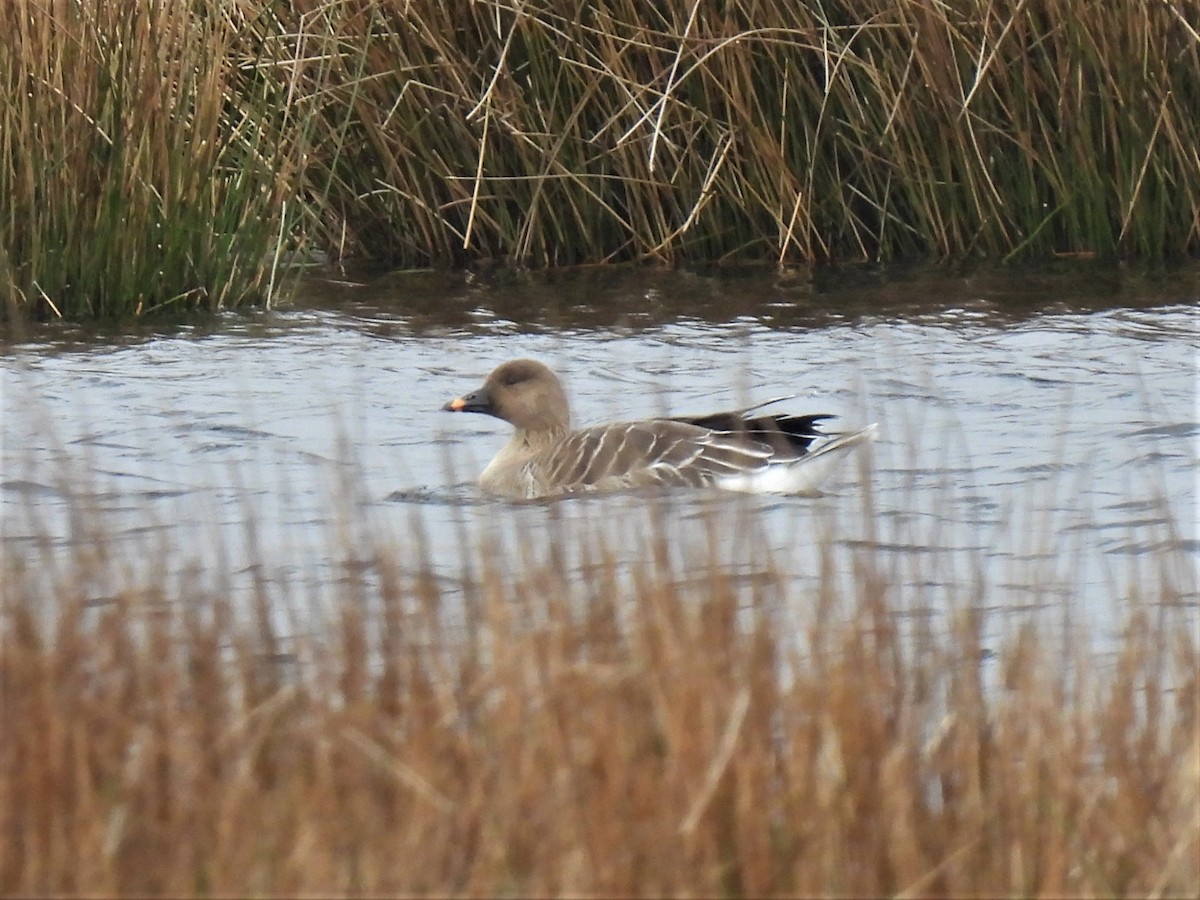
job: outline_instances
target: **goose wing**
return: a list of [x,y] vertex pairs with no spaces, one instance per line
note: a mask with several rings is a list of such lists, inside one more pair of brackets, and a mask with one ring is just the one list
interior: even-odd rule
[[680,417],[670,420],[694,425],[698,427],[741,437],[745,440],[767,444],[781,460],[795,459],[806,454],[814,440],[828,435],[819,428],[819,423],[836,417],[829,414],[794,415],[790,414],[775,414],[749,415],[767,403],[743,410],[688,417]]
[[657,419],[587,428],[571,433],[538,463],[545,484],[565,492],[649,485],[678,486],[708,486],[721,478],[755,471],[765,466],[776,453],[771,445],[742,430],[723,430],[707,427],[695,421],[680,419]]

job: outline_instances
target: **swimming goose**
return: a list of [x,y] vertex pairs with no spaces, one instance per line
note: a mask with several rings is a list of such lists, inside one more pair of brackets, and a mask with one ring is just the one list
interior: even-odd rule
[[[517,359],[498,366],[479,389],[445,403],[444,411],[484,413],[507,421],[516,428],[512,437],[483,471],[478,482],[485,492],[512,499],[529,499],[588,492],[652,486],[693,486],[761,493],[814,493],[818,481],[842,451],[873,437],[876,426],[845,434],[831,434],[818,430],[818,424],[832,415],[752,414],[762,406],[695,417],[664,417],[571,430],[570,407],[558,378],[546,365],[531,359]],[[810,450],[810,445],[822,438],[829,439]]]

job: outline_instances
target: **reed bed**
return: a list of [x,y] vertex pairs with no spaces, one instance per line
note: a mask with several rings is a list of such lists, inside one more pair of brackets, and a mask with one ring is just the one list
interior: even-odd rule
[[393,0],[362,9],[338,5],[333,30],[367,50],[365,70],[346,71],[344,91],[353,91],[358,121],[340,150],[339,185],[368,202],[346,207],[378,214],[349,220],[348,231],[372,251],[411,264],[484,252],[535,265],[618,259],[682,261],[874,259],[899,255],[1048,255],[1055,252],[1162,257],[1195,251],[1200,234],[1196,107],[1200,102],[1200,39],[1183,5],[1128,3],[937,3],[919,0],[805,4],[613,4],[581,10],[577,5],[481,3],[424,10]]
[[1198,3],[1025,0],[1017,3],[868,0],[864,2],[584,5],[556,2],[270,2],[262,0],[82,4],[66,0],[15,0],[0,8],[0,26],[11,39],[0,50],[0,280],[7,314],[123,316],[269,301],[277,292],[278,259],[371,256],[402,266],[459,265],[490,258],[531,266],[640,260],[671,264],[760,261],[784,263],[924,256],[1029,259],[1060,254],[1167,261],[1200,249],[1200,40]]
[[0,29],[6,37],[0,57],[0,283],[7,316],[126,318],[224,308],[270,299],[283,243],[294,224],[286,206],[300,186],[297,174],[308,141],[302,123],[291,122],[281,83],[258,75],[264,61],[240,21],[220,3],[188,2],[79,3],[72,0],[0,3]]
[[485,533],[451,547],[467,576],[460,594],[419,561],[432,550],[417,518],[408,534],[386,537],[351,522],[324,551],[342,564],[331,604],[309,603],[265,565],[244,570],[249,596],[231,590],[239,573],[191,568],[182,549],[159,546],[143,567],[105,536],[103,520],[79,504],[71,543],[35,542],[19,555],[6,546],[0,614],[0,891],[7,895],[249,895],[1196,896],[1200,880],[1200,645],[1178,618],[1180,584],[1148,576],[1111,659],[1096,656],[1087,624],[1059,630],[1032,616],[984,644],[982,582],[935,628],[910,612],[922,606],[921,586],[895,581],[876,550],[858,546],[849,590],[832,577],[802,596],[766,558],[737,578],[722,564],[729,536],[713,521],[708,540],[680,546],[663,511],[646,513],[646,553],[630,566],[619,564],[604,528],[560,525],[524,553]]

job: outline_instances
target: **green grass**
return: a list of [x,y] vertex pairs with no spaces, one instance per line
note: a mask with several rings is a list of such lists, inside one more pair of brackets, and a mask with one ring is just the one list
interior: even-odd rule
[[0,196],[0,284],[9,316],[128,318],[269,301],[278,243],[292,228],[283,203],[295,192],[295,163],[305,146],[275,104],[280,87],[258,77],[235,24],[196,3],[83,4],[14,2],[0,10],[0,25],[9,40],[0,70]]
[[693,264],[733,261],[778,263],[977,256],[1016,261],[1070,254],[1161,263],[1200,250],[1200,38],[1186,4],[1032,0],[1017,4],[869,0],[865,3],[613,5],[401,2],[138,2],[121,6],[16,0],[0,11],[0,25],[12,39],[0,55],[0,277],[7,316],[120,317],[267,302],[278,293],[279,253],[379,258],[400,266],[461,266],[483,258],[536,267],[617,261]]

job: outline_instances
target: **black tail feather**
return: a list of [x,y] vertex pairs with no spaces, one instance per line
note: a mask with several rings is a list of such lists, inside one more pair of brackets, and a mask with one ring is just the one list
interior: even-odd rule
[[674,420],[717,431],[744,434],[767,443],[779,451],[803,455],[815,439],[826,434],[817,428],[820,422],[836,417],[828,414],[799,415],[783,414],[748,416],[735,412],[726,412],[693,417],[679,417]]

